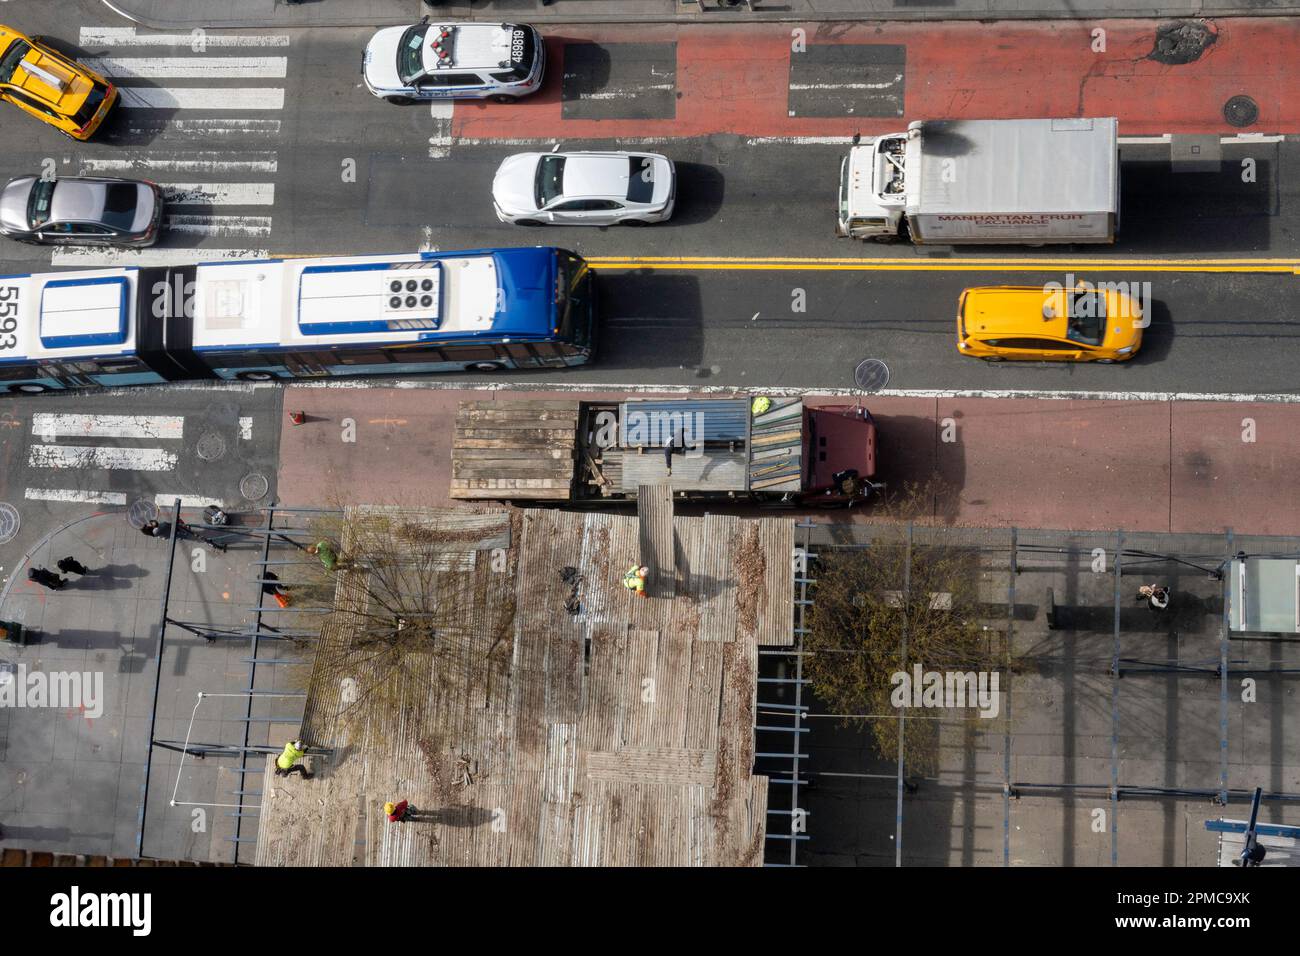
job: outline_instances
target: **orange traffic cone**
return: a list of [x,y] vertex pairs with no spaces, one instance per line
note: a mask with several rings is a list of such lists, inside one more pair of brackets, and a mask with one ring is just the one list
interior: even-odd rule
[[290,411],[288,414],[289,419],[293,425],[300,425],[305,423],[306,417],[304,411]]
[[280,608],[287,608],[290,604],[288,597],[277,592],[274,597]]

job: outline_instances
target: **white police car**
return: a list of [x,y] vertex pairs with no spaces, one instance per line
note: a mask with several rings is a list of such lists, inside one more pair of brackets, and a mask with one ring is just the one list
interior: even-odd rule
[[487,98],[506,103],[536,91],[542,82],[545,53],[541,35],[530,25],[498,23],[464,23],[430,24],[428,16],[413,26],[382,29],[371,38],[363,55],[363,80],[372,94],[398,105],[420,100],[468,98]]

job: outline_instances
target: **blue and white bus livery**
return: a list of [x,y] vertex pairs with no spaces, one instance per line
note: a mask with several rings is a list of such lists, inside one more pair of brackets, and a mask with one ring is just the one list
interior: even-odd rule
[[0,278],[0,389],[23,392],[108,385],[132,385],[197,378],[257,381],[314,377],[560,368],[588,363],[595,349],[595,294],[593,273],[582,258],[559,248],[526,248],[444,253],[219,262],[172,268],[126,268]]

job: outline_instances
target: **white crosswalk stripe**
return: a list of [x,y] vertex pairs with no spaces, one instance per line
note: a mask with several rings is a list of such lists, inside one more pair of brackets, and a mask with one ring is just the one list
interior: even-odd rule
[[170,87],[119,87],[122,108],[131,109],[182,109],[223,111],[242,110],[278,110],[284,107],[284,90],[267,88],[238,88],[216,87],[210,88]]
[[228,57],[158,57],[136,58],[92,57],[82,61],[96,71],[117,80],[138,79],[230,79],[285,78],[287,71],[287,57]]
[[136,27],[81,27],[79,44],[83,47],[104,46],[160,46],[189,48],[201,53],[203,49],[230,47],[288,47],[290,40],[288,35],[242,35],[215,33],[203,30],[179,34],[151,33],[138,33]]
[[244,216],[166,215],[164,219],[164,228],[172,232],[201,236],[253,238],[265,238],[271,234],[271,216]]
[[88,269],[95,268],[113,268],[125,266],[178,266],[204,261],[260,260],[271,258],[267,249],[195,248],[172,248],[120,249],[85,247],[56,247],[51,258],[51,266]]
[[279,166],[276,152],[253,152],[238,154],[241,158],[232,160],[230,153],[218,151],[196,151],[168,157],[158,156],[145,156],[133,159],[89,158],[82,160],[80,167],[83,175],[111,174],[200,173],[209,174],[230,174],[275,173]]
[[51,255],[52,266],[178,265],[196,261],[266,259],[267,251],[260,248],[227,248],[241,240],[267,241],[272,234],[278,155],[274,148],[284,126],[276,113],[284,109],[291,39],[287,34],[242,34],[200,29],[190,32],[151,32],[143,28],[87,26],[80,29],[80,45],[87,51],[86,64],[115,82],[121,94],[121,113],[105,134],[127,150],[80,159],[79,174],[146,178],[162,186],[168,207],[158,247],[140,250],[95,249],[90,247],[56,248]]
[[[182,452],[196,453],[184,444],[185,415],[123,415],[41,412],[32,414],[27,459],[33,486],[25,488],[24,496],[27,500],[80,505],[126,505],[129,499],[143,496],[169,507],[178,496],[185,507],[201,507],[210,504],[226,505],[222,495],[145,491],[132,492],[84,486],[103,478],[100,472],[114,472],[113,485],[122,488],[123,472],[139,472],[149,488],[157,488],[156,482],[172,483],[165,475],[176,472]],[[249,415],[238,418],[237,440],[252,439],[253,421]],[[103,439],[98,445],[86,442]],[[64,444],[60,440],[70,440],[76,443]],[[80,487],[67,487],[74,482]]]
[[274,183],[207,183],[173,182],[165,185],[164,190],[166,203],[171,206],[182,205],[272,205],[274,201]]

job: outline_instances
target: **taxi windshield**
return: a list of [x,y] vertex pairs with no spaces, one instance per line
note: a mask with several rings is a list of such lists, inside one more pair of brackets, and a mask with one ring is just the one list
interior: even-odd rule
[[15,40],[8,48],[0,59],[0,83],[11,83],[17,66],[31,49],[31,45],[22,40]]
[[1068,323],[1066,337],[1071,340],[1090,345],[1100,345],[1105,332],[1106,310],[1104,294],[1094,291],[1076,291],[1068,291]]
[[423,51],[425,36],[429,27],[423,24],[417,24],[406,31],[401,39],[398,50],[398,74],[403,83],[411,84],[425,72]]

